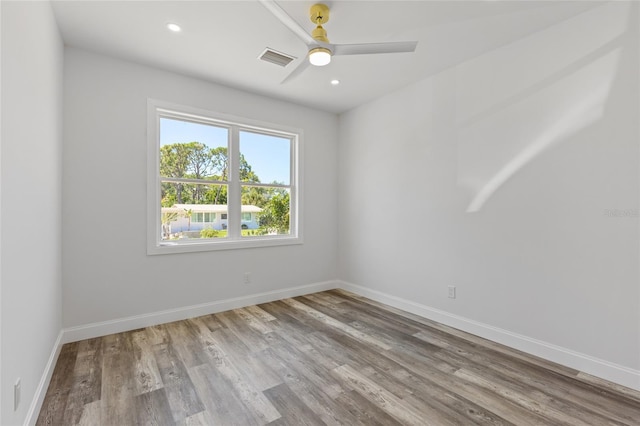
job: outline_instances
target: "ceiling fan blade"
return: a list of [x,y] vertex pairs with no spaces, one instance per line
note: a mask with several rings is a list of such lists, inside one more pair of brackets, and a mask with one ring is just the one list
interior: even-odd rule
[[279,5],[273,0],[259,0],[259,2],[298,37],[308,46],[316,43],[312,36],[301,26]]
[[280,84],[284,84],[296,78],[310,65],[309,61],[306,56],[305,56],[297,67],[292,70],[281,82]]
[[417,41],[411,41],[409,42],[394,42],[376,43],[354,44],[334,44],[332,50],[334,55],[347,55],[368,54],[397,53],[414,52],[417,45]]

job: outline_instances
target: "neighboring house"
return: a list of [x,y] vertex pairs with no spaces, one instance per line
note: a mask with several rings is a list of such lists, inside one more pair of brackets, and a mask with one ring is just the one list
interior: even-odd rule
[[[228,223],[227,214],[228,216],[227,205],[199,204],[175,204],[171,207],[165,207],[161,208],[162,218],[163,234],[165,235],[187,231],[198,231],[204,229],[211,229],[222,230],[227,228]],[[241,225],[243,229],[255,229],[259,228],[258,217],[262,209],[253,205],[241,205]]]

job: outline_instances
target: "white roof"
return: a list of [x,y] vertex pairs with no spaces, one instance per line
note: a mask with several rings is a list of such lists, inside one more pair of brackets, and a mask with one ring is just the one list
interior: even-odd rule
[[[227,213],[227,205],[211,204],[175,204],[169,208],[162,208],[162,212],[169,213],[180,213],[191,210],[193,212],[204,212]],[[241,205],[241,212],[252,213],[258,213],[264,210],[254,205]]]

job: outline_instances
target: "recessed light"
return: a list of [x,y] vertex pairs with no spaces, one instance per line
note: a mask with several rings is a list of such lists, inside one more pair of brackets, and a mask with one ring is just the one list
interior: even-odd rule
[[330,81],[330,83],[335,86],[340,84],[340,80],[334,79]]
[[169,30],[175,32],[179,32],[181,31],[181,27],[177,24],[173,23],[167,23],[167,25],[166,25]]

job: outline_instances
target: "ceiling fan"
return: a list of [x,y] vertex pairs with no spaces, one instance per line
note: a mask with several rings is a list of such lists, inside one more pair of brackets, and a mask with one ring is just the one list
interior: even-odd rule
[[267,9],[299,38],[304,42],[308,49],[308,61],[303,61],[280,83],[284,83],[300,75],[309,65],[322,66],[329,64],[333,55],[347,55],[370,54],[415,52],[417,41],[350,44],[333,44],[328,41],[326,30],[321,26],[329,21],[329,7],[324,4],[313,4],[310,9],[310,19],[317,27],[310,33],[300,25],[273,0],[259,0],[263,5]]

